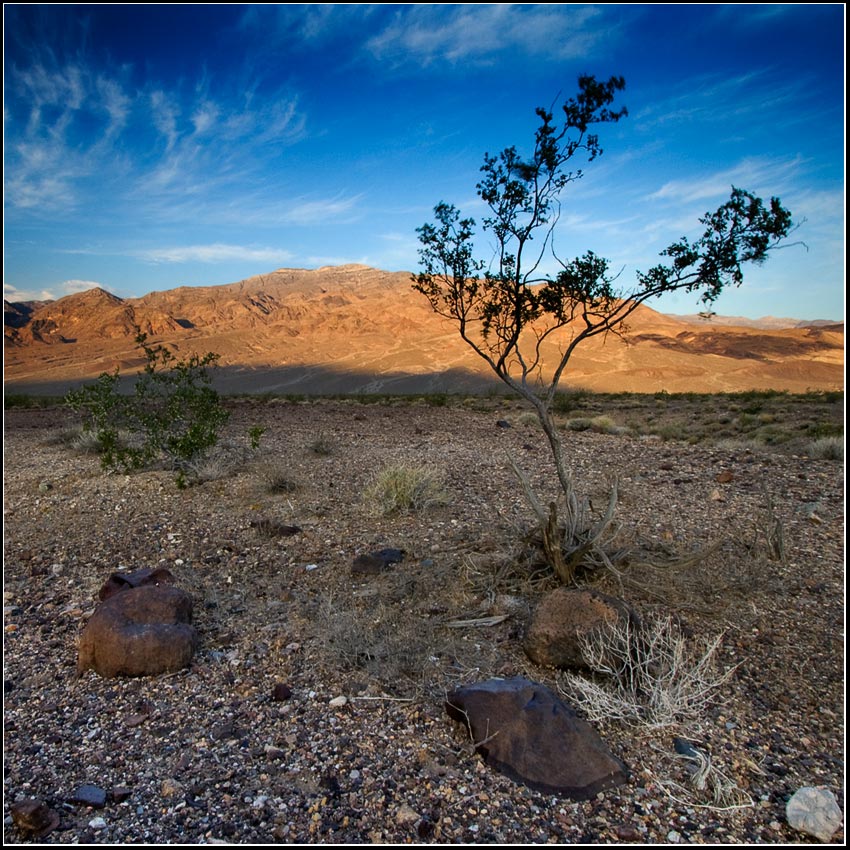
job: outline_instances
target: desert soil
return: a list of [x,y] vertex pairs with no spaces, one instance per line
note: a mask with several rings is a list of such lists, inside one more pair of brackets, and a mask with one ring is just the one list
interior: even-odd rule
[[[234,403],[226,439],[239,446],[251,425],[266,427],[259,452],[221,478],[180,490],[167,470],[107,476],[95,456],[73,452],[60,437],[71,422],[63,408],[6,411],[4,527],[4,806],[6,843],[32,840],[13,826],[9,808],[22,797],[43,800],[60,818],[42,843],[388,842],[481,843],[808,843],[785,822],[785,803],[800,786],[823,786],[844,799],[843,464],[768,450],[707,448],[586,432],[564,434],[575,479],[597,508],[604,506],[610,480],[619,477],[623,576],[602,575],[594,586],[626,597],[645,618],[673,613],[698,643],[722,633],[719,668],[738,666],[713,703],[695,716],[658,731],[601,721],[595,727],[632,772],[627,784],[580,803],[524,788],[485,765],[444,709],[445,694],[457,685],[498,676],[524,675],[558,691],[564,674],[532,665],[522,651],[521,640],[533,603],[553,585],[523,552],[523,534],[531,519],[505,459],[508,450],[544,492],[553,476],[540,430],[502,402],[442,407],[312,403]],[[110,572],[165,565],[193,597],[201,645],[190,668],[172,676],[109,680],[75,671],[78,637]],[[443,472],[448,503],[412,513],[382,517],[365,495],[378,470],[404,462]],[[672,744],[679,734],[710,755],[715,778],[726,778],[721,798],[695,787]],[[378,577],[353,576],[355,556],[386,547],[402,548],[406,559]],[[106,805],[97,809],[70,801],[87,782],[107,792]],[[770,527],[782,527],[785,560],[768,558]],[[450,622],[511,614],[496,625],[449,627]],[[675,561],[717,543],[709,557]],[[282,536],[274,523],[299,526],[299,533]]]

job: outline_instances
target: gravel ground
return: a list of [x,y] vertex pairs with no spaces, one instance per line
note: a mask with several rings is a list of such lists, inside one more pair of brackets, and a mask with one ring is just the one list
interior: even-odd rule
[[[625,596],[644,615],[674,613],[698,641],[723,633],[719,664],[737,668],[712,706],[688,721],[658,731],[597,722],[599,734],[632,771],[628,784],[578,803],[523,788],[486,766],[442,708],[448,688],[493,676],[526,675],[557,690],[563,674],[533,667],[520,648],[529,608],[551,583],[521,564],[521,532],[531,520],[504,457],[507,449],[543,490],[551,475],[541,432],[512,407],[496,402],[450,407],[361,405],[343,402],[235,404],[226,437],[236,446],[251,425],[266,427],[259,454],[221,477],[179,491],[168,471],[106,476],[94,456],[71,452],[61,434],[71,424],[64,409],[6,411],[4,530],[4,841],[72,843],[582,843],[809,843],[785,821],[785,801],[802,785],[824,786],[844,800],[843,464],[772,452],[706,448],[582,432],[565,436],[576,479],[600,507],[612,477],[619,476],[621,539],[631,554],[621,581],[606,575],[597,586]],[[190,669],[166,677],[110,680],[75,673],[77,639],[110,572],[166,565],[193,597],[201,646]],[[364,495],[382,467],[418,463],[441,473],[449,503],[406,515],[380,516]],[[722,799],[695,787],[672,745],[679,734],[711,755],[715,778],[727,778]],[[39,840],[12,825],[10,806],[21,798],[37,798],[59,814],[58,827]],[[354,557],[386,546],[405,549],[405,560],[380,577],[352,576]],[[772,518],[781,522],[786,563],[765,557]],[[656,566],[672,553],[691,554],[717,541],[716,550],[688,566]],[[512,615],[494,626],[451,628],[449,622],[508,612]],[[103,808],[72,801],[84,783],[107,792]],[[298,534],[281,536],[276,523],[299,526]]]

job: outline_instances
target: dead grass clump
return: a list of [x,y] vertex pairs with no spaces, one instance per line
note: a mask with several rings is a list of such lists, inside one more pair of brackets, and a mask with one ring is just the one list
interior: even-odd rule
[[372,506],[377,513],[385,515],[399,513],[420,512],[430,508],[447,504],[450,498],[444,488],[442,475],[436,471],[424,466],[390,465],[382,470],[363,494],[366,502]]
[[287,470],[277,466],[271,465],[263,469],[261,475],[261,480],[266,491],[270,494],[289,494],[295,492],[299,487],[299,482],[289,474]]
[[688,642],[678,622],[670,617],[658,617],[637,627],[627,620],[596,631],[582,641],[583,653],[594,679],[567,672],[564,677],[567,693],[585,712],[592,721],[612,720],[634,727],[663,728],[700,716],[715,698],[718,688],[730,678],[735,669],[717,670],[715,657],[723,636],[714,637],[700,646]]
[[321,633],[317,635],[317,643],[324,660],[334,667],[347,671],[364,671],[385,686],[397,692],[418,689],[422,680],[439,660],[435,650],[437,642],[434,632],[434,621],[427,617],[419,616],[402,604],[371,596],[346,598],[329,596],[322,603],[319,619],[323,627]]
[[227,479],[237,474],[253,459],[257,452],[256,448],[249,445],[227,440],[222,440],[215,445],[210,452],[186,463],[183,473],[185,477],[185,484],[199,484]]
[[367,685],[371,681],[388,694],[407,697],[442,694],[447,689],[484,668],[494,669],[496,649],[483,635],[476,641],[476,628],[458,629],[459,600],[451,598],[449,576],[407,575],[401,571],[375,578],[359,590],[324,596],[311,619],[311,642],[317,651],[315,663],[352,674],[352,679]]
[[538,557],[533,557],[534,553],[525,548],[517,547],[498,552],[471,554],[465,556],[463,563],[463,578],[476,595],[484,597],[492,603],[499,597],[507,595],[523,597],[535,596],[558,585],[551,569]]
[[324,432],[320,432],[312,442],[310,443],[309,448],[314,454],[321,456],[330,456],[334,450],[334,443]]
[[816,459],[837,460],[842,461],[844,458],[844,442],[843,437],[831,436],[820,438],[810,443],[806,449],[806,454],[810,457]]
[[43,446],[64,448],[82,454],[99,454],[101,450],[101,445],[95,434],[83,430],[81,426],[64,428],[51,432],[42,442]]

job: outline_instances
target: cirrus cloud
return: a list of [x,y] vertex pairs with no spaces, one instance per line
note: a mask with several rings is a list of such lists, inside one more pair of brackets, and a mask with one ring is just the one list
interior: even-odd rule
[[134,253],[139,259],[155,263],[179,263],[192,262],[215,263],[237,260],[271,262],[281,262],[289,259],[293,256],[288,250],[276,248],[234,245],[221,243],[202,245],[189,245],[147,249]]

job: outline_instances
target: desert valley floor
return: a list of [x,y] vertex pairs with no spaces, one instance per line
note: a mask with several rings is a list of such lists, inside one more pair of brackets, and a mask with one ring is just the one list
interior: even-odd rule
[[[844,464],[769,448],[703,446],[588,431],[564,433],[574,478],[598,510],[614,477],[620,481],[621,576],[601,575],[594,586],[625,598],[645,616],[674,614],[697,643],[722,634],[718,664],[735,669],[711,706],[689,722],[658,730],[597,722],[601,737],[630,770],[628,783],[582,803],[530,790],[491,769],[475,754],[466,731],[446,717],[445,694],[458,684],[520,674],[557,690],[566,686],[561,671],[534,667],[521,648],[533,604],[555,583],[534,571],[522,548],[531,517],[505,458],[508,451],[543,493],[552,474],[541,431],[509,403],[435,406],[268,400],[233,403],[226,439],[244,447],[248,427],[265,427],[259,451],[222,476],[179,490],[169,470],[107,476],[94,455],[72,452],[62,434],[72,423],[65,408],[6,410],[4,524],[4,837],[6,842],[75,843],[579,843],[809,843],[786,823],[785,802],[800,786],[822,786],[844,797]],[[193,598],[201,645],[190,667],[178,674],[142,679],[102,679],[92,672],[76,677],[77,641],[103,583],[113,571],[166,565]],[[418,512],[381,516],[367,495],[377,473],[392,464],[414,464],[440,473],[447,502]],[[37,840],[13,826],[9,808],[21,797],[41,800],[58,815],[53,830]],[[679,735],[710,754],[716,784],[697,789],[672,744]],[[355,556],[387,547],[404,549],[405,560],[378,576],[352,576]],[[83,783],[107,792],[103,809],[70,802]],[[770,557],[770,535],[781,526],[785,558]],[[457,623],[510,614],[492,625]],[[285,523],[301,530],[286,537],[275,532]]]

